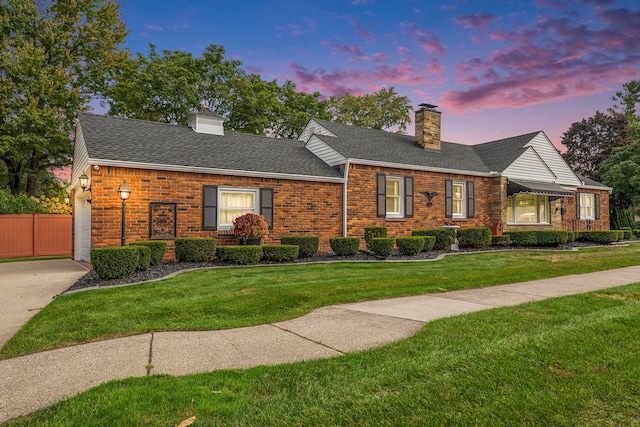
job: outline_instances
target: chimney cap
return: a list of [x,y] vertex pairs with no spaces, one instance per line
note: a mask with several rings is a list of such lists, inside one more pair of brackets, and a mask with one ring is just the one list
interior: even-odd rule
[[437,106],[437,105],[430,104],[426,103],[421,103],[423,104],[419,104],[419,106],[425,109],[432,110],[438,107]]

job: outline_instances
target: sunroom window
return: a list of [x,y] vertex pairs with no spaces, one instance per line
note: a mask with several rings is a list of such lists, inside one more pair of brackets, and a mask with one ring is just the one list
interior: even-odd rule
[[531,194],[521,194],[507,199],[507,217],[509,222],[520,224],[545,224],[549,223],[548,208],[549,205],[547,196]]

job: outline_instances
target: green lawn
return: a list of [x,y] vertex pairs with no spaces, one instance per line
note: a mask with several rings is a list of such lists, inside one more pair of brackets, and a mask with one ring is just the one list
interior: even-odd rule
[[638,426],[640,420],[640,283],[615,289],[484,311],[430,322],[411,338],[377,349],[330,359],[243,370],[224,371],[181,377],[156,376],[111,382],[6,425],[11,426],[174,426],[195,415],[195,426],[327,426],[331,425],[392,426]]
[[333,304],[419,294],[508,283],[636,265],[640,264],[640,243],[624,247],[595,248],[578,251],[506,251],[450,256],[434,262],[374,263],[330,263],[208,269],[182,274],[171,279],[126,287],[84,292],[60,296],[30,320],[1,350],[0,359],[77,343],[154,331],[177,330],[212,330],[264,324],[299,317],[319,307]]

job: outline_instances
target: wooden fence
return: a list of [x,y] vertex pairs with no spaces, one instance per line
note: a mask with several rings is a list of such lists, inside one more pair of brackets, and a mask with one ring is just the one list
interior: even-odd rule
[[0,215],[0,258],[32,257],[49,256],[70,256],[72,252],[72,215],[46,214],[24,214],[22,215]]

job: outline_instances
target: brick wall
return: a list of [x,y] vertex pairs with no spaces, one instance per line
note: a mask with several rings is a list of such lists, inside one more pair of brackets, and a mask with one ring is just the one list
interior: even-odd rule
[[[235,177],[216,175],[108,167],[103,166],[97,171],[92,171],[92,247],[120,246],[121,226],[121,203],[117,191],[124,178],[131,187],[131,197],[126,203],[126,241],[148,240],[150,236],[150,202],[177,203],[176,237],[216,237],[219,245],[237,244],[237,240],[230,231],[202,231],[202,217],[203,213],[202,198],[204,185],[211,185],[250,188],[272,188],[274,192],[274,227],[264,244],[278,244],[281,236],[305,234],[321,236],[320,251],[330,251],[328,238],[342,236],[342,184],[298,181],[265,178]],[[168,248],[165,260],[174,259],[173,240],[167,240]]]
[[[453,219],[461,228],[490,227],[492,217],[491,188],[491,178],[466,176],[467,175],[447,174],[376,167],[360,165],[351,165],[349,173],[348,196],[348,215],[347,230],[349,236],[364,237],[364,227],[384,226],[388,228],[389,237],[394,237],[410,236],[413,229],[430,229],[443,227],[445,218],[445,180],[473,181],[475,198],[475,217],[466,219]],[[376,201],[377,193],[377,184],[376,177],[378,173],[400,177],[409,176],[413,177],[414,183],[414,218],[393,219],[377,217]],[[439,193],[431,201],[433,206],[427,207],[427,198],[420,193],[425,191]]]

